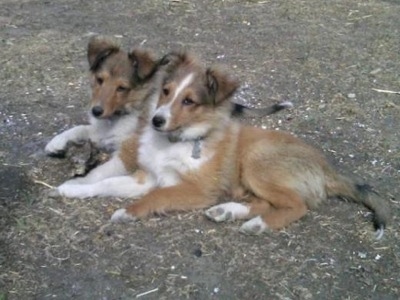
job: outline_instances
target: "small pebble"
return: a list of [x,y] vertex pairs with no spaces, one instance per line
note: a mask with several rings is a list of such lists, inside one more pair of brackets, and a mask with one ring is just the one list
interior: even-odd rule
[[367,254],[363,252],[358,252],[358,256],[363,259],[367,257]]
[[353,99],[356,97],[356,94],[352,93],[349,93],[348,96],[348,98]]

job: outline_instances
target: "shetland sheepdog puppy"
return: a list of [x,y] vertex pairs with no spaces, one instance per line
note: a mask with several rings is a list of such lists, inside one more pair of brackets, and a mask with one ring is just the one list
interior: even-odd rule
[[[154,96],[160,84],[155,74],[167,62],[166,58],[159,60],[149,50],[139,49],[134,49],[128,53],[120,49],[119,44],[108,38],[99,36],[91,39],[88,45],[87,55],[90,68],[91,85],[92,93],[89,115],[90,124],[76,126],[57,135],[46,145],[45,152],[51,156],[62,156],[65,152],[68,143],[78,143],[82,141],[89,140],[98,147],[112,152],[113,154],[110,160],[94,169],[85,176],[72,179],[65,182],[49,193],[54,196],[85,198],[97,196],[109,196],[128,197],[137,192],[135,185],[131,185],[131,175],[136,166],[134,149],[131,145],[136,143],[138,131],[145,125],[148,120],[149,111],[155,103]],[[237,104],[231,104],[231,115],[255,116],[272,114],[280,110],[291,106],[291,102],[282,102],[263,109],[253,109]],[[129,152],[130,160],[123,161],[119,158],[123,147],[125,155]]]
[[90,76],[92,95],[90,103],[89,118],[90,124],[76,126],[55,136],[45,147],[46,153],[51,156],[63,156],[68,142],[73,142],[77,143],[84,140],[90,140],[99,147],[112,150],[118,150],[121,144],[137,127],[146,98],[151,92],[149,82],[156,69],[156,61],[149,51],[134,49],[128,53],[120,49],[117,43],[110,39],[103,37],[93,37],[88,44],[87,56],[90,68]]
[[[239,219],[245,220],[239,231],[248,234],[259,234],[267,229],[278,230],[303,217],[308,210],[316,207],[329,197],[339,197],[359,202],[374,212],[378,239],[382,236],[386,224],[389,219],[389,210],[387,204],[368,185],[356,183],[352,180],[337,173],[328,163],[321,153],[293,135],[280,131],[263,130],[258,128],[240,125],[231,118],[231,104],[230,99],[238,87],[238,82],[222,69],[217,67],[206,68],[187,52],[169,54],[167,65],[159,72],[160,86],[157,92],[155,108],[134,147],[138,165],[143,172],[136,179],[137,196],[143,196],[126,208],[117,210],[110,219],[115,222],[140,219],[154,213],[165,213],[170,211],[206,208],[206,216],[216,222]],[[128,161],[130,157],[128,146],[126,151],[121,153],[121,161]]]
[[84,177],[80,177],[69,180],[51,192],[55,195],[59,194],[69,197],[87,197],[92,195],[80,192],[76,185],[81,184],[88,184],[100,181],[105,178],[130,174],[129,166],[125,166],[118,156],[121,147],[124,141],[131,138],[138,128],[140,123],[147,119],[146,115],[148,107],[147,98],[153,94],[153,78],[158,66],[157,61],[150,51],[142,49],[134,49],[128,53],[122,50],[116,42],[106,37],[98,36],[91,39],[88,45],[87,55],[90,69],[90,76],[92,96],[90,103],[89,118],[90,124],[76,126],[57,135],[46,145],[45,150],[49,156],[63,156],[68,143],[76,143],[89,140],[98,147],[113,153],[112,158],[106,163],[95,168]]

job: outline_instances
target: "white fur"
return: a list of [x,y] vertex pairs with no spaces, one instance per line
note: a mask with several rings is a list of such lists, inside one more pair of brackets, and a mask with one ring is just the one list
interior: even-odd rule
[[180,138],[183,140],[191,140],[196,139],[196,138],[205,136],[209,131],[211,129],[211,125],[207,123],[199,123],[184,129],[180,135]]
[[77,142],[89,139],[91,125],[79,125],[63,132],[57,135],[46,145],[45,150],[46,154],[58,154],[64,152],[69,141]]
[[145,182],[141,183],[133,176],[115,176],[90,184],[70,184],[67,182],[59,186],[57,189],[59,195],[71,198],[79,198],[81,199],[95,197],[108,197],[137,198],[147,193],[154,188],[155,184],[151,177],[148,177]]
[[115,151],[113,157],[107,162],[97,167],[84,177],[69,180],[60,185],[57,189],[50,192],[51,195],[60,195],[72,198],[87,198],[97,196],[104,197],[108,196],[125,197],[133,197],[142,195],[150,189],[153,184],[148,182],[142,185],[137,183],[136,179],[130,176],[126,176],[128,173],[123,163],[117,153],[123,141],[130,137],[135,131],[138,125],[139,112],[134,111],[126,115],[119,116],[109,119],[97,119],[89,114],[90,125],[80,125],[66,131],[54,137],[46,146],[45,151],[49,154],[57,154],[65,151],[68,142],[76,143],[83,141],[90,140],[99,147],[111,151]]
[[279,105],[282,106],[286,107],[287,108],[292,108],[294,106],[292,102],[290,101],[282,101],[284,102],[280,102]]
[[195,170],[201,167],[214,153],[203,148],[201,152],[200,158],[196,159],[192,157],[194,141],[171,143],[166,136],[152,129],[151,126],[147,126],[140,138],[140,144],[138,158],[141,167],[149,173],[155,179],[157,186],[164,187],[176,185],[180,182],[180,173],[186,173],[191,170]]
[[376,230],[375,236],[376,240],[379,240],[383,237],[384,233],[384,228],[380,228]]
[[260,216],[256,216],[258,217],[253,218],[246,222],[241,226],[239,230],[240,232],[245,234],[256,235],[260,234],[265,231],[268,227],[267,225]]
[[118,150],[123,141],[127,139],[137,128],[138,124],[139,113],[135,111],[130,113],[127,115],[119,116],[114,119],[109,120],[97,119],[91,116],[91,130],[89,138],[100,147],[107,149],[114,150]]
[[233,202],[229,202],[214,206],[207,210],[205,213],[207,217],[216,222],[228,221],[232,220],[245,218],[249,215],[250,209],[247,205],[241,203]]
[[182,80],[175,90],[174,96],[171,102],[174,102],[181,92],[188,86],[192,83],[194,76],[194,74],[192,73],[190,73]]
[[63,132],[57,135],[46,145],[45,150],[47,154],[57,154],[65,151],[68,142],[78,143],[78,142],[90,140],[99,147],[109,150],[117,150],[123,141],[136,129],[138,122],[138,113],[132,111],[130,114],[116,117],[112,119],[97,119],[90,115],[89,117],[90,121],[90,125],[79,125]]
[[117,209],[113,214],[111,218],[111,222],[117,223],[120,222],[124,222],[135,221],[136,219],[135,217],[127,213],[126,214],[126,209]]

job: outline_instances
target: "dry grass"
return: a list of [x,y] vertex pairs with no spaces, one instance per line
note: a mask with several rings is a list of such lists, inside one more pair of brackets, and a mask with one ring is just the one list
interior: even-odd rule
[[[4,146],[0,152],[0,299],[133,299],[214,299],[398,299],[399,289],[398,269],[400,265],[399,222],[399,112],[397,94],[376,92],[371,89],[398,91],[399,54],[397,21],[400,7],[388,1],[339,1],[328,3],[317,1],[167,1],[78,2],[73,0],[50,3],[1,1],[0,30],[3,36],[0,80],[2,85],[0,137]],[[162,53],[173,47],[189,46],[207,60],[228,64],[247,86],[239,97],[251,105],[268,105],[270,101],[293,100],[295,108],[268,118],[243,120],[256,126],[289,130],[317,145],[344,171],[368,179],[392,205],[394,220],[382,241],[374,241],[370,214],[360,206],[333,200],[283,231],[252,237],[238,234],[239,222],[216,224],[207,220],[200,211],[155,217],[128,225],[110,224],[109,218],[113,211],[127,203],[127,199],[96,199],[84,200],[47,197],[48,186],[60,184],[73,171],[68,161],[46,158],[42,150],[45,143],[54,133],[84,121],[88,95],[85,50],[88,38],[95,32],[119,36],[124,45],[143,44]]]

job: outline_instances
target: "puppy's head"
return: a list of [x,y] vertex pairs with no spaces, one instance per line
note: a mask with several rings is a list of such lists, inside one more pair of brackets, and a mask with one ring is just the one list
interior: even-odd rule
[[227,72],[218,67],[204,68],[194,56],[186,52],[181,53],[172,53],[163,58],[160,63],[164,65],[163,70],[160,74],[161,78],[161,87],[157,104],[156,109],[151,120],[153,128],[158,131],[163,132],[174,138],[185,140],[200,138],[206,136],[209,131],[219,126],[223,120],[229,119],[230,115],[230,102],[227,101],[239,86],[238,81],[230,76]]
[[152,78],[156,70],[157,65],[156,61],[151,52],[141,49],[134,49],[128,53],[120,49],[119,45],[114,41],[110,39],[102,37],[94,37],[89,42],[87,55],[91,73],[92,98],[91,101],[91,112],[94,117],[105,119],[132,112],[134,110],[142,110],[145,99],[149,92],[149,85],[147,84]]

